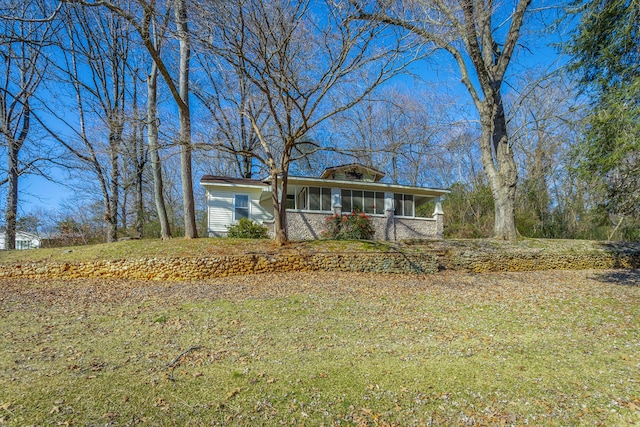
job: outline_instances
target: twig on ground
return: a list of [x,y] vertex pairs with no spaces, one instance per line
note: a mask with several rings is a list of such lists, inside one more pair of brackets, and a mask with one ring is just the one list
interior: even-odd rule
[[204,347],[202,346],[194,346],[190,347],[181,353],[170,362],[164,369],[171,369],[171,373],[169,377],[170,380],[174,381],[173,373],[173,369],[177,366],[178,366],[182,358],[189,353],[200,349]]

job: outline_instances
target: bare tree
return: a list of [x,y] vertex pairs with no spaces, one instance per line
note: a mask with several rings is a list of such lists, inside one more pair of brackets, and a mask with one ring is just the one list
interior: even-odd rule
[[187,13],[187,0],[174,0],[174,9],[179,45],[179,69],[178,86],[180,102],[179,107],[180,132],[179,141],[180,146],[182,193],[183,199],[185,238],[197,238],[197,231],[195,215],[195,203],[193,189],[192,162],[191,121],[191,113],[189,105],[189,73],[191,57],[191,36],[188,28]]
[[199,79],[194,93],[208,112],[213,121],[209,134],[209,140],[202,147],[206,149],[214,148],[217,153],[230,155],[237,174],[245,178],[252,178],[254,164],[253,160],[255,155],[259,153],[261,145],[258,137],[248,117],[253,117],[259,128],[263,128],[268,118],[266,111],[267,106],[263,96],[252,84],[244,74],[243,67],[235,67],[225,62],[218,61],[216,57],[206,50],[197,56],[203,78]]
[[189,71],[191,56],[191,35],[189,31],[187,17],[188,8],[186,0],[173,0],[167,4],[173,7],[176,29],[175,36],[179,43],[179,62],[177,78],[172,75],[170,68],[161,53],[157,38],[158,34],[153,34],[154,24],[157,16],[164,16],[166,11],[159,5],[157,0],[135,0],[125,3],[103,0],[93,2],[82,0],[64,0],[71,3],[76,3],[86,7],[103,7],[128,22],[136,31],[171,93],[179,112],[180,129],[178,141],[180,147],[181,167],[181,179],[184,215],[185,238],[197,238],[197,233],[195,215],[195,204],[193,192],[191,124],[191,112],[189,104]]
[[569,153],[572,143],[578,140],[577,124],[580,120],[580,108],[578,92],[566,79],[566,75],[558,73],[548,73],[532,72],[523,76],[519,92],[508,99],[511,114],[509,121],[512,132],[513,146],[517,148],[515,157],[521,173],[518,195],[520,212],[535,221],[531,230],[526,230],[534,237],[565,237],[565,230],[561,230],[556,218],[552,218],[553,207],[563,210],[572,205],[571,199],[577,189],[569,176]]
[[289,169],[292,163],[319,147],[318,143],[311,142],[310,133],[316,126],[338,113],[352,107],[376,87],[398,71],[396,62],[401,40],[378,46],[373,43],[384,27],[360,21],[348,22],[345,18],[345,3],[332,1],[324,2],[300,1],[235,0],[227,2],[202,2],[199,25],[200,42],[241,72],[262,96],[267,106],[268,121],[261,126],[254,112],[246,110],[242,113],[248,117],[262,147],[262,153],[255,158],[267,166],[270,176],[274,209],[276,241],[280,245],[287,241],[285,199]]
[[129,130],[123,139],[123,179],[122,220],[122,224],[123,228],[127,229],[128,204],[126,199],[133,189],[135,218],[134,223],[135,234],[137,238],[142,238],[144,233],[145,212],[144,205],[144,174],[148,159],[148,147],[144,142],[143,128],[145,123],[145,118],[141,116],[139,105],[140,102],[138,92],[138,81],[142,81],[139,76],[139,70],[135,69],[132,76],[133,84],[131,84],[130,102],[131,106]]
[[[161,162],[159,152],[159,143],[158,116],[157,112],[158,78],[159,71],[156,62],[152,59],[147,79],[147,113],[146,117],[147,141],[149,148],[150,161],[153,179],[154,199],[157,214],[160,225],[161,238],[164,240],[171,238],[171,230],[164,197],[164,188]],[[161,52],[161,45],[163,38],[162,34],[166,28],[168,18],[168,14],[164,14],[167,18],[157,23],[153,19],[150,23],[149,37],[151,38],[151,43],[155,50],[159,53]]]
[[413,0],[382,2],[363,2],[351,0],[360,19],[371,20],[396,26],[416,36],[433,49],[443,50],[454,60],[463,83],[470,95],[479,114],[482,133],[480,140],[480,157],[491,188],[495,207],[494,238],[513,240],[518,237],[515,222],[515,200],[518,178],[517,169],[508,132],[502,90],[508,67],[520,36],[520,30],[531,0],[516,0],[510,10],[506,3],[497,4],[490,0]]
[[[49,111],[75,135],[71,138],[66,138],[59,132],[51,132],[64,147],[75,156],[79,168],[90,171],[98,183],[104,209],[104,219],[107,224],[107,241],[116,241],[118,236],[118,204],[121,185],[121,160],[127,98],[127,86],[135,82],[128,62],[131,51],[131,41],[129,24],[119,17],[111,14],[100,14],[98,10],[87,10],[77,7],[68,7],[65,18],[66,35],[61,39],[62,48],[57,62],[59,74],[72,90],[77,116],[76,120],[70,120],[54,108]],[[102,138],[106,129],[106,141]],[[99,130],[94,132],[96,125]]]
[[[6,148],[7,172],[6,178],[0,180],[0,184],[8,184],[5,213],[6,245],[7,249],[15,249],[16,223],[18,210],[19,180],[20,176],[30,173],[41,173],[38,165],[48,157],[25,156],[23,148],[33,130],[32,111],[32,102],[37,90],[41,85],[47,72],[45,50],[50,45],[55,26],[51,19],[45,18],[52,11],[47,11],[47,3],[32,0],[3,4],[3,10],[9,12],[0,21],[0,76],[0,140]],[[26,16],[42,16],[42,19],[20,19]]]
[[446,154],[447,148],[444,143],[448,131],[455,126],[448,117],[447,110],[450,105],[444,96],[425,91],[402,89],[396,85],[379,90],[348,111],[335,117],[332,121],[334,137],[346,142],[342,145],[346,153],[355,156],[359,161],[387,172],[387,176],[392,182],[413,185],[425,184],[434,185],[449,181],[442,173],[451,169]]

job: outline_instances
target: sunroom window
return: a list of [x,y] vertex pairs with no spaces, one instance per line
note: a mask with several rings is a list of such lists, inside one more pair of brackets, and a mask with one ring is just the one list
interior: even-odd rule
[[368,191],[343,189],[341,192],[342,200],[342,212],[350,212],[355,211],[364,212],[370,214],[384,214],[384,192],[372,192]]
[[414,196],[400,193],[394,193],[394,216],[400,216],[413,217],[415,216],[414,205]]
[[294,187],[289,190],[287,197],[287,209],[307,210],[316,211],[331,211],[331,189],[323,187]]

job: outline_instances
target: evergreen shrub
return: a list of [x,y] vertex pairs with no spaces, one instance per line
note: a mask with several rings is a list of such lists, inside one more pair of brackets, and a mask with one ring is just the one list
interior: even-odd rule
[[228,231],[227,233],[227,237],[232,238],[261,239],[268,238],[267,229],[266,227],[246,218],[241,218],[235,225],[227,226]]

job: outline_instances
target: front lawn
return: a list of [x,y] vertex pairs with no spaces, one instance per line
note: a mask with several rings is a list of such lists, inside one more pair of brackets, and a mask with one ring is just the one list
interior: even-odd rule
[[56,282],[0,281],[0,425],[394,425],[632,425],[640,420],[640,270],[612,271],[562,271],[476,274],[448,273],[423,277],[415,276],[325,273],[262,275],[210,280],[196,283],[170,283],[91,280]]

